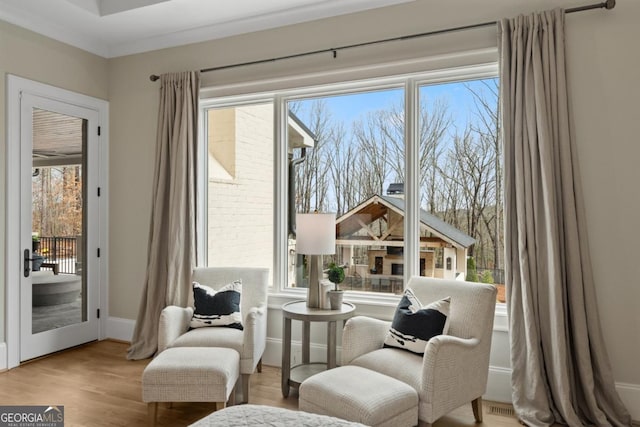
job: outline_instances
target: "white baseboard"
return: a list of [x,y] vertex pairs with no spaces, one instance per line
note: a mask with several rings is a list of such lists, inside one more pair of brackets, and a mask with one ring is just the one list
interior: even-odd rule
[[106,338],[109,339],[109,338],[124,341],[131,342],[136,323],[134,320],[112,317],[107,318],[106,331]]
[[[487,391],[483,397],[484,399],[499,402],[511,403],[511,369],[499,367],[491,366],[489,372]],[[263,357],[263,362],[265,365],[281,367],[282,363],[282,340],[278,338],[267,338],[266,348]],[[326,360],[326,346],[317,344],[311,343],[310,356],[311,360]],[[302,349],[300,341],[292,341],[292,357],[291,364],[294,365],[300,363]],[[337,347],[337,359],[339,364],[341,359],[341,348]]]
[[616,389],[621,399],[630,413],[635,425],[640,425],[640,385],[636,384],[621,383],[617,382],[616,385]]
[[[511,369],[509,368],[490,366],[487,390],[483,398],[487,400],[499,402],[512,403],[511,390]],[[634,425],[640,426],[640,385],[616,382],[616,390],[627,409],[630,413]]]
[[[491,401],[511,403],[511,369],[499,367],[491,366],[489,372],[487,391],[483,398]],[[281,367],[282,363],[282,340],[274,338],[267,338],[266,348],[263,357],[263,362],[265,365]],[[326,360],[326,346],[312,343],[310,351],[310,357],[312,361],[317,360]],[[292,341],[292,365],[300,363],[302,349],[300,341]],[[341,359],[341,348],[337,347],[337,359],[339,364]]]
[[280,339],[276,339],[267,337],[266,346],[265,351],[263,355],[263,364],[270,366],[281,367],[282,365],[281,361],[282,349],[282,342]]
[[[267,338],[265,352],[263,356],[263,363],[266,365],[280,367],[282,366],[282,340],[278,338]],[[311,361],[319,361],[326,360],[326,345],[311,343],[310,352],[310,357]],[[301,363],[302,351],[302,346],[301,341],[297,341],[293,340],[291,344],[292,353],[291,364],[294,365]],[[336,353],[338,363],[340,363],[341,357],[341,347],[338,347]]]
[[[497,366],[490,366],[488,379],[487,390],[482,399],[498,402],[512,403],[511,386],[511,369]],[[640,385],[623,383],[616,383],[616,388],[622,400],[630,412],[635,424],[639,425],[640,415]],[[263,357],[263,362],[265,365],[281,367],[282,355],[282,340],[277,338],[267,338],[266,348]],[[325,360],[326,356],[326,346],[311,343],[311,360]],[[301,341],[292,341],[292,364],[300,363],[301,351]],[[340,347],[337,350],[337,360],[340,361]]]
[[511,403],[512,401],[511,386],[511,374],[512,370],[509,368],[494,366],[490,366],[487,385],[487,389],[483,397],[483,399],[496,402]]
[[1,342],[3,343],[0,343],[0,371],[2,371],[6,370],[8,366],[7,357],[7,347],[5,342]]

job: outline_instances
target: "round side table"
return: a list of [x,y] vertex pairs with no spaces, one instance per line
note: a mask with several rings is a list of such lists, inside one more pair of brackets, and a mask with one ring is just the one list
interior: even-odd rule
[[[345,321],[355,314],[355,305],[344,301],[340,310],[330,310],[307,307],[305,299],[284,304],[282,308],[284,324],[283,329],[282,374],[282,395],[287,398],[291,387],[298,387],[305,379],[318,372],[336,367],[336,349],[337,321]],[[323,363],[310,363],[310,322],[327,322],[327,362]],[[302,336],[302,363],[291,367],[291,323],[292,319],[303,321]]]

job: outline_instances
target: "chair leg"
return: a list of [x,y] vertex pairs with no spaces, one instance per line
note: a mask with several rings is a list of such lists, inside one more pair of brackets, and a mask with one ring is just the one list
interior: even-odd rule
[[158,403],[156,402],[149,402],[148,405],[148,424],[150,427],[154,427],[156,424]]
[[262,359],[261,357],[257,365],[257,371],[258,373],[262,373]]
[[472,407],[474,416],[477,423],[482,423],[483,419],[482,410],[482,397],[478,397],[472,401]]
[[249,391],[250,375],[248,374],[243,374],[241,375],[242,379],[242,393],[243,397],[242,399],[242,403],[248,403],[249,399]]

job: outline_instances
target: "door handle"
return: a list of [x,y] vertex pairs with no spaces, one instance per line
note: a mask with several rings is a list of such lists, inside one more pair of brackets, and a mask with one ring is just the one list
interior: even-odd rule
[[24,265],[23,263],[24,271],[24,277],[29,277],[30,271],[31,271],[31,267],[30,262],[34,260],[30,258],[30,253],[29,249],[25,249],[24,252]]

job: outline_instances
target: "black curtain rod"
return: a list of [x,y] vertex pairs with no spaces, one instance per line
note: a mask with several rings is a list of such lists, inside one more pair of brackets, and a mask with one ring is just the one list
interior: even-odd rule
[[[259,64],[319,54],[324,53],[332,53],[333,57],[337,58],[337,52],[341,50],[373,45],[397,41],[401,41],[453,32],[479,28],[496,25],[497,21],[487,22],[456,27],[409,35],[371,41],[336,47],[304,52],[300,53],[277,57],[246,62],[201,69],[201,73],[209,72],[239,67]],[[605,0],[604,2],[588,5],[565,9],[565,13],[571,13],[604,8],[608,10],[613,9],[616,4],[616,0]],[[157,81],[160,77],[154,74],[150,76],[150,81]]]

